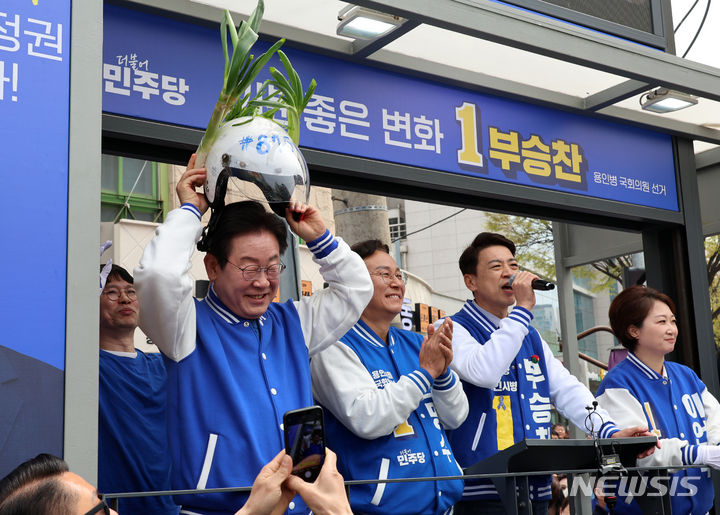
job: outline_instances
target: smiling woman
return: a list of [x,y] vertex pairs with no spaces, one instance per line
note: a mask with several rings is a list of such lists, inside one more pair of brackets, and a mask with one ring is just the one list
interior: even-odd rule
[[[665,360],[665,355],[674,349],[678,331],[675,316],[675,305],[669,297],[651,288],[633,286],[620,293],[613,301],[609,310],[610,323],[616,336],[629,351],[628,357],[609,372],[599,387],[598,400],[620,427],[645,425],[660,439],[661,445],[651,456],[638,460],[638,466],[657,466],[706,465],[720,469],[720,405],[691,368]],[[706,513],[713,504],[713,487],[708,475],[699,469],[678,470],[673,475],[673,484],[690,485],[687,489],[680,488],[672,494],[672,510],[676,513]],[[637,506],[618,501],[615,513],[636,512]]]

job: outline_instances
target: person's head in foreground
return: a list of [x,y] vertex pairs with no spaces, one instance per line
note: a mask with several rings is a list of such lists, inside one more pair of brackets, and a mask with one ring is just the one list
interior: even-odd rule
[[[41,454],[21,464],[0,481],[0,515],[91,515],[95,514],[118,515],[99,498],[97,490],[80,476],[69,471],[67,462],[50,454]],[[291,474],[293,461],[282,451],[262,469],[256,478],[247,502],[235,515],[270,515],[274,513],[284,513],[295,494],[300,494],[316,515],[352,515],[345,491],[343,479],[336,467],[336,455],[327,448],[325,462],[317,479],[311,484]]]
[[635,354],[640,360],[652,367],[658,363],[661,367],[664,360],[664,356],[674,349],[678,333],[675,315],[675,306],[672,300],[666,295],[652,288],[641,286],[633,286],[622,291],[613,301],[609,309],[610,323],[614,333],[624,347]]
[[100,500],[96,489],[81,477],[69,471],[68,466],[62,459],[48,454],[42,454],[21,464],[0,481],[0,515],[90,515],[95,513],[116,514],[105,502]]

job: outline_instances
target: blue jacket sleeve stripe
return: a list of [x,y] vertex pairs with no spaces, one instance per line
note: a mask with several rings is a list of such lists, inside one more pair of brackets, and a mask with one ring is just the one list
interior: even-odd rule
[[619,431],[616,425],[612,422],[605,422],[600,429],[599,434],[599,438],[611,438],[613,434]]
[[683,448],[682,456],[682,460],[684,465],[692,465],[696,461],[698,452],[698,445],[688,445]]
[[188,203],[183,203],[180,209],[182,209],[190,212],[194,214],[198,217],[199,221],[201,218],[201,214],[199,210],[195,205]]
[[448,369],[445,374],[437,377],[434,382],[433,388],[437,390],[447,390],[451,388],[455,385],[456,381],[456,377],[454,373],[449,369]]
[[326,229],[325,233],[321,236],[313,241],[307,242],[307,246],[317,258],[324,258],[337,248],[338,245],[335,239],[328,229]]
[[527,327],[533,319],[532,313],[526,309],[518,306],[517,305],[507,317],[521,323]]
[[428,393],[432,385],[432,378],[427,371],[422,369],[418,369],[408,374],[408,377],[413,380],[423,394]]

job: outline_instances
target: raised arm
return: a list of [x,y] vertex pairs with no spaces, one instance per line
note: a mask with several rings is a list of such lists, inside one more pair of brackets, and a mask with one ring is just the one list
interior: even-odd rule
[[195,187],[201,185],[205,178],[205,169],[194,169],[195,154],[192,155],[186,171],[177,184],[177,192],[183,206],[169,213],[165,222],[157,229],[154,237],[146,247],[139,264],[134,271],[134,284],[137,290],[140,309],[139,325],[165,355],[175,361],[180,361],[195,349],[195,308],[192,296],[194,283],[189,273],[191,267],[190,260],[202,231],[201,216],[208,208],[204,195],[195,191]]
[[475,339],[461,324],[456,321],[453,327],[453,336],[452,340],[453,356],[451,367],[461,379],[477,386],[488,388],[494,388],[505,373],[520,349],[523,340],[528,333],[528,327],[533,315],[523,307],[515,307],[509,316],[501,321],[500,327],[493,332],[489,340],[482,344]]
[[[366,267],[361,258],[349,248],[341,238],[335,238],[325,226],[318,210],[311,206],[300,204],[291,204],[287,219],[292,230],[307,242],[308,247],[314,255],[313,260],[320,265],[320,272],[329,287],[295,303],[307,345],[311,356],[339,340],[359,319],[373,293],[373,285]],[[291,209],[304,215],[297,222],[291,215]]]
[[451,370],[447,370],[447,372],[441,376],[437,377],[433,385],[432,395],[434,404],[439,418],[444,427],[448,429],[455,429],[461,425],[465,420],[469,412],[469,404],[461,382],[455,373]]

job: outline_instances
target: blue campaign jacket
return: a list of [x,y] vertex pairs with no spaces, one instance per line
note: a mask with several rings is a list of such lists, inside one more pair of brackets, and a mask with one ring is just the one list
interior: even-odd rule
[[[601,404],[604,395],[613,395],[613,390],[620,389],[625,390],[639,402],[646,417],[649,430],[656,433],[659,438],[679,438],[689,443],[682,450],[682,461],[684,465],[692,464],[697,456],[697,445],[707,443],[706,419],[701,396],[706,387],[692,370],[681,364],[665,361],[665,378],[643,363],[633,354],[629,352],[628,357],[611,370],[604,378],[597,392]],[[709,471],[697,468],[676,471],[672,476],[671,484],[675,483],[675,495],[671,496],[672,513],[691,514],[705,514],[712,507],[714,494]],[[627,504],[621,487],[615,513],[641,513],[636,501]]]
[[[482,388],[463,380],[463,384],[470,406],[470,412],[465,422],[458,428],[448,433],[452,448],[461,466],[468,467],[526,438],[545,439],[550,438],[551,407],[547,368],[544,360],[542,341],[535,328],[529,327],[529,332],[524,339],[520,350],[495,389]],[[477,341],[482,346],[497,328],[477,307],[472,301],[468,301],[462,309],[450,318],[461,324]],[[467,480],[462,500],[498,499],[497,492],[490,480]],[[549,500],[551,496],[549,476],[535,476],[530,478],[531,499],[535,501]],[[526,322],[533,317],[527,310],[516,308],[509,316],[514,317],[525,317]]]
[[[312,405],[312,396],[308,353],[296,308],[291,301],[284,303],[271,303],[266,313],[256,321],[241,319],[225,307],[212,289],[203,301],[195,300],[197,333],[195,350],[187,357],[178,362],[165,358],[169,390],[168,422],[173,463],[172,485],[174,489],[211,488],[252,485],[256,475],[284,445],[282,425],[284,412]],[[233,513],[242,506],[247,498],[246,494],[225,493],[179,496],[174,499],[185,509],[199,513]],[[288,513],[306,513],[307,509],[297,496]]]
[[[336,419],[329,410],[325,410],[328,446],[338,453],[338,468],[345,478],[353,480],[387,478],[450,476],[460,475],[461,471],[453,455],[432,400],[433,378],[420,367],[418,357],[423,336],[391,327],[388,337],[390,344],[386,345],[363,321],[359,321],[337,344],[346,345],[354,352],[374,379],[378,388],[383,388],[386,382],[396,382],[403,376],[409,376],[424,394],[419,406],[404,423],[398,426],[392,434],[369,440],[357,436]],[[442,514],[461,499],[463,484],[461,480],[444,481],[373,484],[350,487],[350,501],[354,511],[367,514],[393,514],[397,515]],[[457,380],[456,375],[449,372],[436,380],[434,389],[450,389]]]

